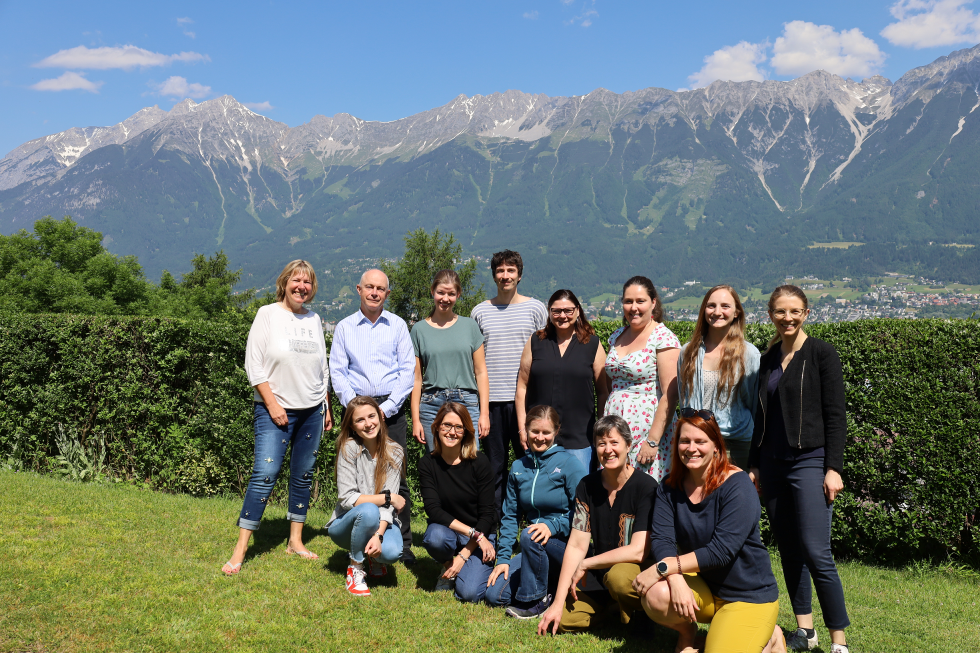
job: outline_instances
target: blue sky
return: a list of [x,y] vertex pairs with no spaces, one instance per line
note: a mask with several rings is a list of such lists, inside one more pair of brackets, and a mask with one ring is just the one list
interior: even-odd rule
[[0,157],[22,142],[72,127],[115,124],[147,105],[167,109],[187,95],[199,101],[229,94],[271,118],[296,126],[319,114],[349,113],[367,120],[393,120],[446,103],[459,94],[474,95],[514,89],[550,95],[580,95],[600,87],[619,92],[655,86],[675,89],[702,86],[715,79],[791,79],[819,67],[855,79],[879,72],[893,80],[910,69],[980,41],[980,3],[967,0],[828,0],[815,4],[760,0],[750,2],[720,1],[513,0],[438,2],[248,2],[19,2],[0,0]]

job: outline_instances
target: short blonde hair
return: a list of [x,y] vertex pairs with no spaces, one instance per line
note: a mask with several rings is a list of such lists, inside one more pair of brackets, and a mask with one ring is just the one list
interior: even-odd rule
[[478,449],[472,420],[466,406],[456,402],[446,402],[440,408],[435,417],[431,426],[431,431],[433,438],[433,456],[441,455],[442,445],[439,435],[439,429],[447,414],[451,412],[459,417],[464,429],[464,434],[461,440],[461,451],[460,455],[462,459],[476,459]]
[[308,262],[302,259],[297,259],[287,264],[278,277],[276,283],[276,300],[281,302],[285,298],[286,292],[286,284],[296,270],[300,270],[306,273],[310,280],[311,284],[311,293],[306,302],[308,303],[312,301],[317,293],[318,286],[315,272],[312,265]]

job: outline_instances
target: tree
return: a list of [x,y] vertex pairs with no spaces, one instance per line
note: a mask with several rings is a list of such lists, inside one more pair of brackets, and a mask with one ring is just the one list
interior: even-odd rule
[[[240,281],[242,270],[230,271],[227,257],[221,249],[210,258],[197,253],[192,260],[192,270],[182,275],[179,283],[169,271],[164,270],[153,308],[153,313],[200,319],[212,319],[241,314],[251,314],[254,318],[254,311],[261,305],[272,302],[267,296],[256,300],[254,288],[235,294],[233,288]],[[250,307],[257,301],[257,306]]]
[[6,310],[30,313],[141,314],[146,312],[152,285],[146,280],[135,256],[116,257],[101,246],[102,234],[77,224],[67,216],[60,221],[47,216],[34,223],[34,233],[21,230],[10,236],[0,235],[0,307]]
[[452,233],[443,235],[437,228],[431,235],[422,227],[405,235],[405,255],[398,261],[380,260],[377,266],[388,275],[391,291],[387,309],[405,319],[409,326],[429,315],[434,307],[430,287],[435,273],[443,269],[454,269],[460,277],[462,292],[456,304],[455,313],[468,317],[472,309],[486,298],[482,284],[478,288],[474,288],[476,260],[472,258],[464,262],[461,245],[455,239]]
[[77,225],[68,215],[60,221],[47,216],[35,222],[33,233],[22,230],[10,236],[0,235],[0,310],[28,313],[64,313],[122,315],[163,315],[187,318],[250,322],[259,306],[273,302],[271,296],[256,298],[254,289],[236,293],[233,289],[240,279],[242,270],[230,271],[228,257],[221,250],[210,258],[197,254],[192,261],[192,269],[177,282],[170,272],[164,270],[159,287],[146,280],[135,256],[115,256],[102,246],[102,233]]

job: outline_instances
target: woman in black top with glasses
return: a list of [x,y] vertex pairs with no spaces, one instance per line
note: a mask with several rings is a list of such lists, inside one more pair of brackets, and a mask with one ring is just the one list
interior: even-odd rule
[[845,396],[841,360],[831,344],[805,334],[802,327],[809,314],[807,295],[797,286],[786,285],[776,288],[769,299],[769,314],[778,334],[760,361],[759,399],[749,460],[750,476],[762,496],[782,560],[783,571],[798,627],[786,642],[789,649],[806,651],[818,645],[811,609],[811,575],[832,641],[830,653],[847,653],[844,630],[849,624],[842,586],[831,551],[831,525],[834,499],[843,488],[841,475],[846,434]]
[[528,410],[538,405],[551,406],[559,413],[562,426],[557,443],[578,459],[585,471],[593,469],[593,454],[592,435],[596,419],[596,404],[601,415],[608,395],[604,369],[605,356],[594,330],[586,319],[579,301],[571,291],[563,289],[555,292],[548,301],[549,320],[545,327],[531,336],[522,354],[515,398],[515,406],[521,439],[526,445],[525,418]]

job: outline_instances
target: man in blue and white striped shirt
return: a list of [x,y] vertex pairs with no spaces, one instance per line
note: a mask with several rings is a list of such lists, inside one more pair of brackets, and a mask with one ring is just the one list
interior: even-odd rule
[[[406,454],[406,400],[410,395],[414,386],[415,354],[409,331],[404,320],[383,308],[390,291],[388,278],[381,270],[371,269],[363,274],[357,288],[360,299],[360,310],[340,322],[335,329],[329,360],[331,383],[341,405],[345,407],[355,397],[361,395],[375,398],[384,414],[389,437],[401,446]],[[398,493],[406,500],[404,509],[398,514],[404,543],[402,561],[411,565],[415,560],[411,547],[411,498],[406,481],[403,477]]]
[[491,269],[497,289],[497,296],[478,305],[471,312],[471,316],[479,325],[484,337],[490,392],[490,431],[483,443],[490,461],[495,480],[495,494],[498,522],[500,517],[507,472],[508,449],[512,446],[517,457],[523,456],[526,448],[526,436],[518,432],[515,398],[517,379],[522,351],[532,334],[546,325],[548,309],[538,300],[518,294],[517,289],[523,273],[523,262],[519,252],[505,250],[494,254],[491,260]]

